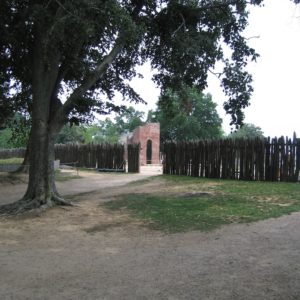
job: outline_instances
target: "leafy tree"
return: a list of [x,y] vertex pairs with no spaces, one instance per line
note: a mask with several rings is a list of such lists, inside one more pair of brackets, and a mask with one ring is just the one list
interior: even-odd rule
[[[47,1],[29,0],[25,1],[11,0],[1,0],[0,5],[0,70],[2,93],[0,97],[5,106],[13,99],[31,113],[32,121],[29,150],[30,165],[28,189],[22,200],[14,204],[2,207],[1,211],[18,212],[28,209],[51,206],[57,204],[68,204],[58,193],[55,186],[53,169],[54,151],[54,142],[63,125],[69,122],[77,124],[90,117],[92,111],[103,113],[118,109],[112,101],[115,91],[119,91],[125,99],[135,102],[143,101],[127,82],[136,75],[135,66],[149,60],[157,72],[153,79],[165,92],[169,87],[175,91],[185,85],[190,86],[196,85],[198,89],[203,90],[206,84],[208,70],[214,66],[217,61],[223,61],[225,65],[221,80],[228,99],[224,106],[225,110],[232,116],[232,124],[241,124],[243,117],[242,109],[247,105],[252,91],[251,77],[244,69],[248,60],[255,60],[257,55],[253,49],[247,46],[247,39],[241,35],[247,24],[247,0],[217,0],[213,1],[175,0],[53,0]],[[222,46],[227,45],[232,51],[231,57],[225,57]],[[263,0],[250,0],[251,5],[259,5]]]
[[126,133],[131,132],[137,127],[146,124],[143,120],[144,112],[139,111],[135,110],[131,105],[129,108],[123,110],[116,115],[113,121],[109,118],[107,118],[103,121],[99,121],[98,132],[95,136],[95,140],[103,142],[115,143],[119,141],[122,134]]
[[161,141],[172,140],[182,141],[185,140],[194,140],[210,138],[218,138],[222,136],[222,121],[216,110],[216,104],[213,102],[210,94],[206,95],[200,92],[195,88],[186,88],[178,92],[173,92],[169,90],[159,98],[157,111],[154,114],[154,119],[152,114],[152,120],[155,120],[159,122],[161,127]]
[[130,107],[126,109],[117,115],[116,116],[114,120],[120,134],[127,132],[132,132],[135,128],[139,126],[144,125],[144,123],[142,119],[144,118],[144,112],[138,111],[136,111],[131,105]]
[[116,125],[108,118],[106,120],[102,121],[102,120],[98,122],[98,124],[80,126],[83,139],[83,143],[117,143],[119,139],[119,135],[117,131]]
[[63,143],[61,144],[70,143],[116,143],[120,140],[120,136],[124,133],[131,132],[137,127],[144,124],[142,120],[144,113],[136,110],[131,106],[130,107],[119,112],[115,117],[113,121],[109,118],[102,120],[98,121],[98,123],[87,125],[74,125],[68,124],[64,125],[62,129],[57,136],[56,143]]
[[120,133],[119,128],[111,119],[107,118],[105,120],[99,121],[99,131],[98,135],[95,136],[95,140],[96,142],[105,143],[105,142],[110,143],[115,143],[119,142],[120,137]]
[[62,144],[73,143],[93,143],[91,142],[100,143],[104,141],[104,140],[101,133],[102,129],[99,125],[95,124],[89,125],[81,125],[67,124],[63,126],[56,139],[56,143]]
[[[12,116],[13,118],[13,110],[11,105],[9,101],[4,102],[1,98],[0,101],[0,130],[7,129],[7,122]],[[3,91],[0,91],[1,92],[3,93]],[[1,86],[0,88],[1,90]]]
[[72,126],[69,124],[67,124],[63,126],[61,130],[58,134],[56,139],[56,143],[60,144],[75,143],[83,143],[84,141],[84,137],[82,131],[84,130],[80,127],[82,126],[78,126],[74,125]]
[[2,125],[4,129],[0,130],[0,147],[3,148],[13,148],[26,147],[29,138],[29,134],[31,126],[31,122],[30,118],[18,113],[16,113],[13,117],[9,118],[6,118],[6,122]]
[[229,135],[227,136],[230,138],[264,138],[264,134],[261,128],[252,124],[248,124],[246,123],[237,130]]
[[9,143],[11,136],[12,132],[11,134],[11,129],[7,128],[0,130],[0,148],[2,148],[6,149],[10,148],[10,143]]

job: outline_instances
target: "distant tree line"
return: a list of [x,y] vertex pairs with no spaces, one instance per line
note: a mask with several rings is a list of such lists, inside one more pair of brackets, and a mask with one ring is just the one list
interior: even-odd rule
[[[144,112],[136,110],[131,106],[122,110],[112,118],[108,117],[103,120],[98,120],[96,123],[75,125],[71,123],[65,124],[56,139],[56,143],[62,144],[73,143],[119,143],[121,135],[131,132],[137,127],[143,125],[148,122],[159,122],[161,126],[161,142],[170,141],[188,141],[204,139],[213,139],[224,138],[225,134],[222,129],[222,120],[219,116],[216,109],[216,105],[212,100],[212,96],[198,91],[196,88],[186,88],[178,92],[168,90],[160,97],[155,110],[150,110],[146,117]],[[0,130],[0,148],[11,148],[26,147],[29,136],[31,122],[29,117],[19,113],[9,118]],[[263,137],[263,133],[260,127],[250,124],[245,124],[236,131],[228,135],[228,138],[248,138]]]

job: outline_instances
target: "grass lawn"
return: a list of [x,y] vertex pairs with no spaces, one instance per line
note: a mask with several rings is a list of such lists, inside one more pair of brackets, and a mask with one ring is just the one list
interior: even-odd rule
[[178,232],[192,230],[208,230],[213,229],[225,224],[235,223],[250,222],[276,217],[298,211],[300,211],[300,184],[296,183],[285,183],[255,182],[224,180],[215,180],[176,176],[163,175],[153,179],[153,181],[157,180],[163,183],[161,187],[145,194],[128,194],[121,196],[116,200],[105,203],[105,207],[112,210],[126,210],[133,216],[142,220],[149,226],[154,229],[162,230],[168,232]]
[[0,164],[22,164],[23,160],[23,158],[9,158],[5,159],[0,159]]

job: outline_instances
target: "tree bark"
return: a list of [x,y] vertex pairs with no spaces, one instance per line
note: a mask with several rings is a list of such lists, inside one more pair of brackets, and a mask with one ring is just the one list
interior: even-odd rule
[[63,199],[57,191],[55,183],[54,160],[55,156],[54,147],[55,136],[46,122],[38,121],[40,126],[32,126],[33,130],[31,136],[29,148],[29,158],[30,162],[29,173],[29,180],[27,190],[22,199],[14,203],[1,206],[0,209],[0,214],[18,214],[30,210],[41,210],[58,205],[71,205],[71,203]]
[[0,206],[0,214],[16,214],[35,209],[41,210],[56,205],[71,205],[67,201],[63,200],[57,191],[55,184],[54,161],[55,156],[54,149],[54,143],[56,135],[62,127],[64,118],[60,117],[60,122],[53,120],[53,116],[56,110],[56,96],[54,92],[59,69],[59,54],[53,52],[45,60],[45,50],[43,47],[43,32],[42,28],[37,27],[37,37],[34,51],[33,74],[33,98],[32,125],[29,142],[29,179],[27,191],[21,200],[11,204]]
[[29,173],[29,149],[30,137],[29,137],[23,161],[21,165],[15,172],[16,173]]
[[55,159],[54,146],[54,141],[55,137],[50,128],[48,128],[47,124],[41,124],[41,126],[33,131],[33,134],[30,145],[30,160],[29,181],[27,191],[23,199],[29,199],[33,206],[39,207],[43,206],[50,207],[56,204],[66,204],[57,191],[55,184],[54,159]]
[[[2,206],[0,206],[0,214],[15,214],[34,209],[42,209],[56,205],[72,205],[61,197],[57,191],[55,184],[54,161],[54,141],[56,136],[65,122],[68,115],[76,105],[76,100],[84,95],[104,74],[107,68],[116,58],[124,46],[121,38],[117,39],[115,44],[108,55],[107,54],[95,69],[82,82],[73,92],[64,104],[59,101],[58,96],[59,89],[64,72],[64,64],[61,63],[62,58],[58,48],[47,51],[46,47],[47,43],[47,36],[48,24],[42,16],[36,20],[35,32],[35,42],[33,47],[32,82],[33,105],[32,114],[32,127],[29,142],[29,181],[27,191],[22,199],[14,203]],[[138,15],[138,9],[136,8],[133,13]]]

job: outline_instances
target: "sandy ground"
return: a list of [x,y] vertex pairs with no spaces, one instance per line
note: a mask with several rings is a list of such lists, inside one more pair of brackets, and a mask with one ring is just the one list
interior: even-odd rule
[[[134,191],[140,192],[160,188],[163,182],[150,183],[141,185],[134,184],[125,186],[122,175],[114,175],[106,174],[96,178],[89,178],[89,182],[99,182],[99,190],[72,197],[79,205],[68,209],[57,208],[51,209],[39,216],[0,219],[0,299],[164,299],[300,299],[300,214],[296,213],[291,215],[250,224],[235,224],[207,233],[197,231],[170,235],[148,229],[125,214],[113,213],[102,208],[99,204],[119,194]],[[67,194],[63,187],[69,185],[79,188],[80,182],[86,187],[87,180],[79,179],[75,184],[73,180],[62,183],[61,189]],[[4,185],[1,185],[0,202],[4,195]],[[127,182],[137,179],[129,176]],[[105,187],[104,181],[111,182]],[[14,186],[16,194],[20,191]]]
[[[155,170],[146,171],[142,173],[100,173],[79,171],[78,175],[80,178],[56,183],[57,188],[60,193],[64,196],[74,195],[82,193],[100,190],[104,188],[117,186],[121,186],[125,185],[130,182],[139,180],[147,178],[154,175],[158,173],[155,168]],[[0,204],[10,203],[19,199],[23,196],[26,190],[27,186],[27,180],[22,177],[18,184],[12,181],[1,182],[1,178],[0,176]],[[77,176],[77,172],[75,170],[69,171],[65,170],[62,172],[67,173],[71,176]],[[1,177],[2,176],[4,176],[8,173],[1,173]]]

